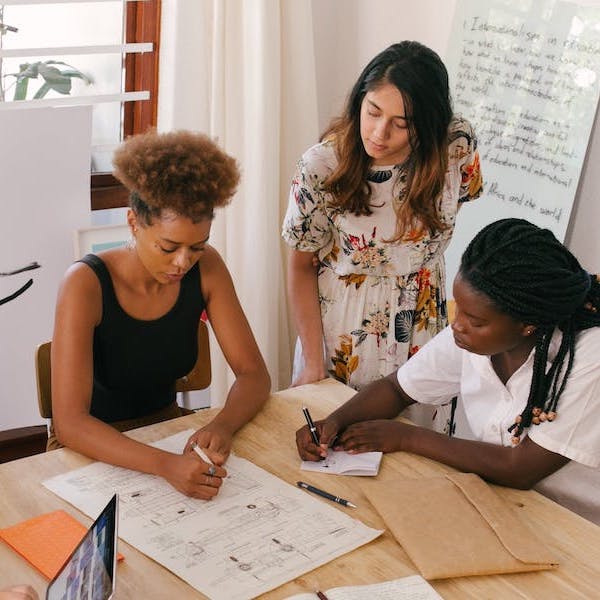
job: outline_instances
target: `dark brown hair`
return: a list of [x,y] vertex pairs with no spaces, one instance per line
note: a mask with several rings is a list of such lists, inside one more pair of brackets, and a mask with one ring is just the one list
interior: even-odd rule
[[415,41],[405,41],[392,45],[372,59],[358,78],[348,98],[343,114],[332,122],[321,138],[333,140],[339,165],[325,182],[325,190],[334,196],[333,205],[357,215],[369,215],[371,190],[367,178],[372,160],[365,151],[360,134],[360,116],[362,103],[366,93],[388,83],[394,85],[401,93],[408,121],[411,152],[408,163],[406,198],[397,211],[397,223],[394,241],[399,241],[410,228],[426,229],[433,234],[446,228],[439,215],[439,204],[444,183],[448,159],[448,128],[453,114],[450,96],[447,71],[439,56],[432,50]]

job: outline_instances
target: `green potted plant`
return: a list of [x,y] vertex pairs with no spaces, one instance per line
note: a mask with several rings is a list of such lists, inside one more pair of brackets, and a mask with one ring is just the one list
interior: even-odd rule
[[[2,59],[0,56],[0,101],[4,101],[8,90],[14,86],[13,101],[26,100],[31,81],[41,81],[41,84],[31,99],[41,99],[51,90],[63,95],[70,95],[72,87],[72,80],[76,78],[84,81],[87,86],[94,81],[87,75],[73,66],[61,61],[52,60],[31,62],[26,62],[19,65],[19,72],[2,74]],[[2,41],[6,33],[11,32],[16,33],[19,29],[3,23],[4,6],[0,4],[0,48],[2,48]],[[13,82],[7,85],[5,82],[9,78],[14,78]]]
[[[88,85],[92,83],[92,79],[74,67],[61,61],[48,60],[20,64],[18,72],[5,74],[4,78],[12,77],[15,79],[13,101],[25,100],[28,92],[29,82],[41,78],[42,83],[33,96],[33,99],[42,99],[51,89],[63,95],[69,95],[71,91],[73,78],[77,78],[82,80]],[[8,86],[5,90],[9,88],[13,86]]]

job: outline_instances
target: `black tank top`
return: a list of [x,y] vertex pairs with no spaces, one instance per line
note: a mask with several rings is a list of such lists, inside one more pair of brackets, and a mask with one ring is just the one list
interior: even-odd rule
[[154,320],[139,320],[128,315],[122,308],[117,299],[110,274],[104,262],[97,256],[89,254],[80,260],[92,269],[100,281],[102,292],[102,319],[94,331],[93,350],[94,378],[90,413],[105,422],[111,422],[145,416],[170,404],[175,398],[174,381],[191,371],[197,359],[197,331],[200,317],[206,303],[201,293],[199,267],[197,262],[181,280],[179,295],[173,307],[163,316]]

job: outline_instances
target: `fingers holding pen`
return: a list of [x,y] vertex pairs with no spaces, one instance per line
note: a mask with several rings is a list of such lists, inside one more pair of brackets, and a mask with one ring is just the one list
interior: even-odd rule
[[222,465],[227,461],[231,448],[232,435],[224,432],[209,430],[207,425],[207,427],[197,431],[189,439],[184,449],[184,453],[194,452],[195,447],[202,448],[204,456],[202,460],[218,465]]
[[327,420],[314,422],[314,436],[312,435],[310,426],[307,424],[296,431],[296,442],[298,451],[300,456],[303,460],[316,461],[323,459],[327,456],[328,449],[336,439],[337,435],[337,425]]
[[193,457],[197,463],[193,475],[193,480],[195,484],[195,488],[193,496],[198,498],[209,499],[217,495],[223,483],[223,478],[227,477],[227,472],[223,467],[209,463],[197,456]]
[[322,458],[320,445],[316,445],[312,439],[308,425],[305,425],[296,431],[296,444],[299,455],[302,460],[317,461]]
[[227,471],[220,464],[216,464],[205,452],[198,444],[194,442],[191,448],[192,452],[196,454],[202,462],[207,468],[205,473],[210,477],[217,477],[222,478],[227,476]]
[[163,477],[178,490],[188,496],[201,499],[210,499],[217,495],[224,479],[228,472],[222,467],[206,462],[194,453],[184,453],[183,455],[167,454],[161,462],[161,468],[157,474]]

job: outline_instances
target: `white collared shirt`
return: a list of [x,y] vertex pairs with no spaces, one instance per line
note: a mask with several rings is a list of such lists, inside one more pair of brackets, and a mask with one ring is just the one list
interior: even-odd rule
[[[473,354],[456,346],[449,326],[422,348],[397,372],[399,384],[408,395],[420,403],[440,405],[457,395],[467,425],[474,439],[499,445],[512,446],[512,435],[508,429],[526,405],[532,378],[533,350],[522,366],[503,384],[494,371],[490,357]],[[531,426],[527,433],[532,441],[548,450],[562,455],[574,461],[540,482],[536,488],[541,491],[600,524],[600,407],[600,327],[595,327],[579,333],[576,343],[574,364],[566,386],[558,402],[556,421]],[[549,350],[549,362],[553,359],[558,349],[562,335],[558,330],[554,333]],[[593,493],[595,498],[577,497]],[[580,482],[588,490],[581,493]],[[573,492],[565,490],[565,486],[573,487]]]

